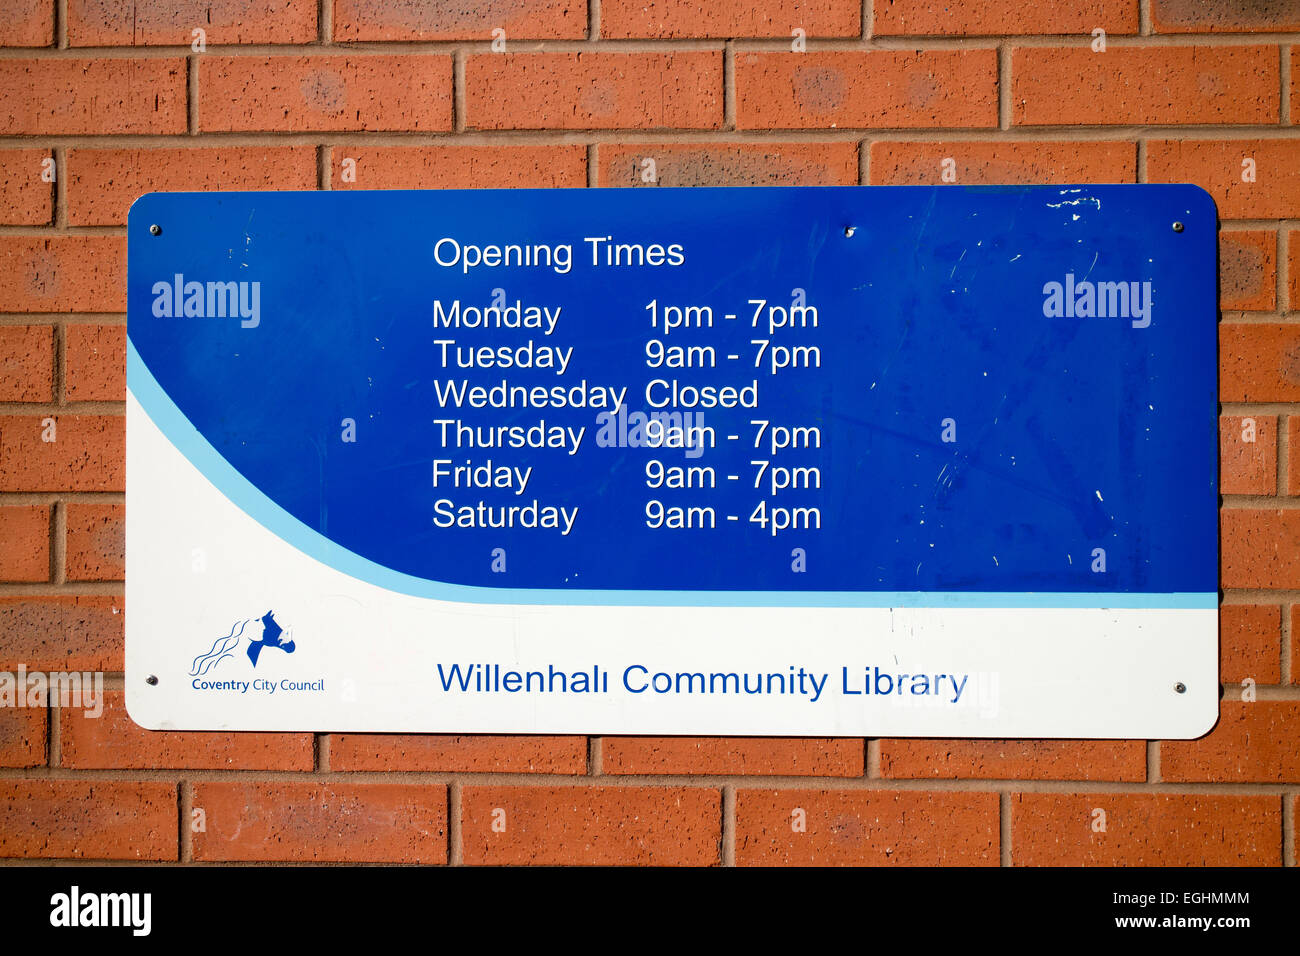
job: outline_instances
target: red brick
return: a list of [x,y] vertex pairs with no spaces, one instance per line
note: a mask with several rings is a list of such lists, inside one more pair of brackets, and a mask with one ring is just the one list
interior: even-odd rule
[[408,54],[404,55],[220,56],[209,54],[199,59],[199,127],[206,131],[445,131],[452,127],[452,58],[447,55]]
[[[1277,417],[1269,415],[1221,416],[1219,420],[1220,430],[1220,493],[1225,494],[1275,495],[1277,490]],[[1244,436],[1250,433],[1247,422],[1253,422],[1254,441],[1247,442]]]
[[[1148,182],[1196,183],[1212,193],[1222,219],[1267,219],[1300,216],[1300,163],[1295,162],[1300,140],[1179,141],[1153,140],[1148,142],[1146,160]],[[1249,171],[1243,164],[1246,160],[1254,160],[1254,182],[1243,180]]]
[[53,200],[55,184],[42,178],[51,167],[48,162],[53,157],[49,149],[0,149],[0,225],[45,225],[51,223],[53,215]]
[[184,58],[50,58],[0,60],[0,135],[59,135],[164,134],[185,132],[187,124],[186,90],[187,74]]
[[[1290,94],[1291,103],[1294,104],[1300,98],[1300,47],[1292,46],[1290,58],[1290,71],[1291,75]],[[1296,109],[1294,105],[1291,108],[1290,121],[1295,123]]]
[[68,0],[67,25],[69,44],[74,46],[192,45],[194,28],[203,28],[207,44],[277,44],[311,42],[317,39],[315,0],[141,0],[134,0],[130,5],[99,0]]
[[124,505],[115,503],[91,503],[71,502],[66,505],[66,576],[69,581],[123,581],[125,576]]
[[1300,685],[1300,604],[1292,606],[1290,615],[1291,635],[1289,652],[1291,683],[1295,685]]
[[1245,509],[1231,508],[1221,510],[1221,540],[1222,583],[1225,588],[1256,588],[1289,589],[1300,588],[1300,510]]
[[121,671],[123,658],[123,598],[111,595],[27,595],[23,596],[0,596],[0,634],[4,634],[4,642],[0,652],[0,665],[11,671],[20,662],[32,670]]
[[686,51],[682,52],[481,54],[468,57],[465,68],[466,125],[478,129],[593,129],[718,128],[723,120],[722,54],[717,51]]
[[819,51],[814,53],[744,52],[736,55],[736,126],[743,129],[838,128],[992,127],[997,125],[997,62],[995,50],[883,51]]
[[[469,146],[435,135],[452,128],[451,51],[290,49],[232,57],[229,48],[195,58],[202,131],[271,132],[270,145],[226,145],[220,134],[185,145],[188,31],[203,25],[209,43],[315,43],[316,0],[140,1],[129,17],[94,0],[66,0],[63,21],[72,45],[175,44],[162,59],[11,51],[26,59],[0,59],[0,225],[43,226],[54,222],[57,186],[40,180],[41,160],[60,147],[66,200],[59,217],[73,227],[121,226],[136,195],[153,190],[316,188],[318,147],[294,139],[330,144],[335,189],[585,186],[589,145],[608,130],[724,129],[722,43],[594,45],[589,52],[530,52],[531,41],[585,37],[587,4],[579,0],[524,0],[459,8],[431,0],[332,0],[336,43],[467,41],[463,122],[472,128],[545,132]],[[1232,312],[1300,311],[1300,137],[1279,122],[1279,51],[1291,57],[1291,120],[1300,120],[1300,41],[1249,39],[1248,47],[1189,39],[1091,54],[1088,31],[1134,32],[1138,0],[1087,0],[1058,10],[994,0],[891,0],[873,5],[877,36],[980,36],[971,45],[818,43],[802,56],[785,52],[795,26],[813,36],[857,36],[863,4],[840,1],[705,5],[698,0],[601,0],[601,38],[773,38],[734,51],[735,114],[738,130],[804,130],[770,143],[740,131],[691,143],[661,132],[616,132],[594,148],[600,185],[641,185],[642,159],[655,159],[657,185],[820,185],[858,182],[860,129],[932,141],[873,141],[868,166],[871,183],[941,183],[941,160],[954,159],[958,184],[1135,181],[1138,143],[1069,138],[1072,124],[1269,124],[1281,139],[1146,141],[1145,179],[1204,184],[1231,227],[1220,235],[1221,309]],[[721,776],[736,782],[736,855],[741,862],[998,863],[998,794],[944,790],[816,790],[864,773],[862,740],[604,737],[602,780],[588,780],[584,737],[333,734],[327,748],[333,777],[315,777],[311,734],[142,731],[130,721],[115,690],[103,719],[63,710],[58,777],[108,768],[107,781],[2,778],[0,855],[177,858],[176,785],[119,778],[198,772],[210,832],[194,835],[199,860],[447,862],[446,788],[350,782],[389,772],[567,774],[539,788],[468,786],[462,797],[468,862],[719,863],[722,834]],[[1134,793],[1018,794],[1012,816],[1016,863],[1280,863],[1281,795],[1238,792],[1300,786],[1299,701],[1240,702],[1240,681],[1300,683],[1300,544],[1300,511],[1234,507],[1224,511],[1223,581],[1235,603],[1220,610],[1224,720],[1201,741],[1160,743],[1163,786],[1143,787],[1145,745],[1130,741],[882,740],[880,773],[921,784],[859,781],[870,786],[985,788],[965,780],[1084,780]],[[123,326],[110,317],[51,319],[61,313],[123,313],[127,303],[122,235],[0,235],[0,313],[32,313],[0,328],[0,402],[122,401]],[[120,582],[124,575],[121,496],[101,493],[52,504],[0,504],[0,581],[48,582],[56,507],[68,581]],[[11,405],[0,421],[0,493],[119,492],[123,486],[121,416],[59,415],[58,443],[39,443],[41,415]],[[1,668],[122,670],[122,596],[78,594],[70,592],[0,598]],[[1300,416],[1234,404],[1221,420],[1222,492],[1229,495],[1300,495]],[[1224,402],[1300,403],[1300,323],[1231,319],[1222,329]],[[1274,0],[1151,0],[1156,32],[1300,30],[1300,11]],[[1014,49],[1010,102],[1017,122],[1063,124],[1048,143],[942,131],[997,127],[996,41],[1014,35],[1071,34],[1063,49]],[[47,710],[0,708],[0,768],[42,768],[47,762]],[[0,46],[53,43],[55,3],[0,2]],[[805,791],[747,790],[744,776],[804,776]],[[402,146],[349,143],[352,131],[393,131]],[[790,833],[791,793],[806,801],[809,833]],[[682,775],[683,787],[650,787],[626,774]],[[510,55],[485,53],[494,26],[505,29]],[[1091,833],[1091,807],[1108,809],[1108,833]],[[492,833],[492,808],[507,810],[507,833]],[[1239,440],[1245,415],[1256,418],[1256,443]],[[1277,487],[1278,451],[1288,447],[1285,488]],[[342,183],[343,160],[357,160],[358,182]],[[1256,182],[1241,181],[1243,157],[1256,161]],[[136,135],[120,144],[75,136]],[[1282,593],[1244,594],[1238,588],[1286,588]]]
[[1154,30],[1158,33],[1215,32],[1272,32],[1300,30],[1300,9],[1289,0],[1189,0],[1152,0],[1151,14]]
[[[1281,805],[1277,796],[1243,796],[1212,794],[1017,793],[1011,799],[1011,855],[1013,866],[1230,866],[1278,866],[1281,861]],[[1097,809],[1105,812],[1105,832],[1093,832]]]
[[958,184],[1006,184],[1134,182],[1136,177],[1136,147],[1134,143],[1112,142],[923,142],[877,141],[870,146],[870,182],[874,185],[941,185],[946,160],[951,160]]
[[0,236],[0,312],[126,312],[126,239],[118,236]]
[[5,0],[0,6],[0,47],[44,47],[54,45],[54,3],[49,0]]
[[[606,865],[631,864],[652,865],[712,865],[720,862],[721,830],[721,793],[718,789],[674,787],[465,787],[462,792],[462,845],[465,864]],[[503,823],[505,832],[493,832],[494,820]]]
[[507,3],[449,4],[442,0],[411,0],[399,4],[387,3],[382,0],[334,0],[333,37],[336,42],[359,41],[433,41],[493,39],[493,31],[498,28],[504,31],[506,42],[528,39],[580,39],[587,35],[587,5],[585,0],[511,0]]
[[[0,491],[124,491],[124,416],[89,416],[61,414],[56,416],[0,416]],[[42,424],[52,418],[55,422],[54,442],[41,440],[48,427]]]
[[207,782],[195,782],[192,805],[205,811],[206,831],[193,834],[193,857],[199,861],[237,861],[443,863],[447,861],[447,790],[441,785],[323,783]]
[[1300,702],[1264,700],[1243,703],[1230,687],[1220,705],[1220,721],[1208,735],[1189,741],[1165,741],[1160,744],[1161,775],[1164,780],[1174,782],[1300,783],[1300,748],[1295,745],[1300,736]]
[[[859,180],[857,143],[658,143],[602,144],[599,148],[599,185],[604,186],[623,186],[820,185],[856,185]],[[653,182],[643,180],[646,159],[654,160]]]
[[1017,0],[889,0],[875,4],[873,35],[953,35],[986,36],[1051,34],[1090,34],[1095,27],[1103,29],[1109,34],[1137,33],[1139,24],[1137,3],[1133,0],[1079,0],[1073,3],[1044,5],[1026,4]]
[[210,148],[74,149],[67,152],[68,221],[70,225],[125,225],[130,204],[142,194],[153,191],[251,190],[268,189],[314,189],[317,181],[316,149],[310,146],[230,146]]
[[1238,124],[1276,124],[1279,119],[1279,60],[1276,46],[1193,47],[1109,47],[1105,53],[1095,53],[1087,46],[1063,48],[1015,48],[1012,52],[1012,111],[1014,125]]
[[[580,187],[586,185],[586,146],[578,145],[517,146],[429,146],[395,147],[352,145],[334,147],[332,153],[331,188],[338,190],[355,189],[499,188],[518,187]],[[345,160],[354,160],[355,182],[344,181]]]
[[50,580],[50,507],[46,505],[17,505],[13,506],[0,506],[0,580],[11,582],[44,582]]
[[111,780],[38,780],[0,779],[0,857],[13,858],[176,861],[178,857],[178,808],[176,784]]
[[496,736],[341,734],[331,736],[329,755],[331,771],[408,771],[478,773],[490,772],[525,773],[584,774],[587,768],[587,741],[582,736]]
[[861,738],[768,738],[749,737],[727,738],[691,737],[604,737],[602,744],[602,771],[611,774],[710,774],[860,777],[865,773],[865,744]]
[[1247,678],[1255,680],[1257,684],[1276,684],[1280,682],[1281,608],[1276,605],[1223,605],[1220,609],[1220,643],[1221,649],[1220,680],[1226,683],[1239,683]]
[[48,402],[53,400],[54,372],[54,329],[48,325],[0,326],[0,402]]
[[1127,781],[1139,782],[1146,779],[1145,741],[909,739],[885,739],[880,742],[880,772],[883,777],[903,779],[983,779],[1010,780],[1023,779]]
[[106,691],[103,713],[97,717],[88,716],[82,708],[61,709],[61,766],[78,769],[201,769],[310,771],[314,768],[313,736],[309,733],[258,733],[149,731],[141,729],[127,714],[123,691]]
[[1220,402],[1300,402],[1300,324],[1233,323],[1220,325]]
[[[972,793],[905,791],[764,790],[738,789],[736,796],[736,861],[738,865],[830,865],[849,866],[878,865],[928,866],[944,865],[997,866],[999,861],[999,796],[995,793]],[[806,822],[806,833],[795,829]]]
[[1268,230],[1248,231],[1220,231],[1219,245],[1220,305],[1221,310],[1260,311],[1273,311],[1276,307],[1276,233]]
[[803,29],[805,37],[858,37],[861,33],[861,3],[853,0],[688,0],[602,0],[600,11],[600,33],[602,39],[637,38],[731,38],[764,37],[792,38],[794,29]]
[[69,401],[125,401],[126,325],[69,324],[65,328],[65,346],[66,366],[64,388],[65,398]]
[[1287,495],[1300,495],[1300,417],[1294,416],[1287,416],[1286,421],[1288,449],[1287,460]]
[[1300,311],[1300,230],[1289,230],[1285,233],[1287,237],[1288,263],[1288,295],[1287,310],[1293,312]]
[[47,740],[48,708],[7,707],[0,710],[0,767],[13,768],[27,768],[46,765],[47,760]]

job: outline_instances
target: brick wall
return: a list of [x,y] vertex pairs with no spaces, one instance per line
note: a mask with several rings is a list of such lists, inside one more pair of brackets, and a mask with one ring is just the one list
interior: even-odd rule
[[[0,857],[182,861],[391,861],[440,863],[1295,864],[1300,755],[1300,133],[1300,4],[1278,0],[1081,0],[1066,4],[979,0],[593,0],[506,0],[458,4],[429,0],[0,1],[0,669],[103,669],[113,692],[99,720],[71,711],[0,708]],[[146,190],[640,185],[646,157],[663,185],[938,183],[945,168],[961,183],[1196,182],[1215,194],[1222,219],[1223,719],[1200,741],[866,740],[409,736],[142,732],[122,705],[125,220],[130,201]],[[53,418],[58,440],[41,440]]]

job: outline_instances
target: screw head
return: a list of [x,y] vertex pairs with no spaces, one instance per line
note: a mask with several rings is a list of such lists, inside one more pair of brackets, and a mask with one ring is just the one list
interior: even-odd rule
[[149,228],[150,234],[156,237],[160,235],[162,231],[161,226],[157,224],[152,224]]
[[146,683],[151,686],[154,686],[158,684],[158,680],[157,676],[153,675],[149,675],[146,679]]
[[1172,224],[1172,228],[1175,233],[1180,233],[1184,231],[1184,224],[1180,221],[1176,221]]
[[1178,682],[1174,685],[1174,689],[1176,693],[1181,694],[1185,693],[1187,689],[1185,684],[1182,682]]

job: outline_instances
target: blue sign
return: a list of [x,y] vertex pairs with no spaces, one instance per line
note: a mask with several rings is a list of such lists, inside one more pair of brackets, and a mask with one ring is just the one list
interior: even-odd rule
[[[129,391],[152,429],[232,506],[290,549],[355,581],[406,597],[496,605],[859,608],[1213,609],[1218,606],[1216,212],[1197,186],[1110,185],[1069,187],[930,187],[147,194],[132,207],[129,228]],[[263,606],[217,609],[199,650],[220,645],[231,618],[267,620],[279,597],[268,592]]]

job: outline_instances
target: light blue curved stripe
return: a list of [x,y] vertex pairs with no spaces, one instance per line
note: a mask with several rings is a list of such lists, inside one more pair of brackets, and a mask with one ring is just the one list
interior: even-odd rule
[[380,565],[345,548],[299,521],[252,484],[215,450],[169,398],[128,339],[127,350],[128,389],[165,437],[233,504],[285,542],[331,568],[381,588],[403,594],[446,601],[485,604],[653,606],[1031,608],[1213,609],[1218,607],[1218,593],[925,592],[681,591],[595,590],[492,588],[451,584],[415,577]]

